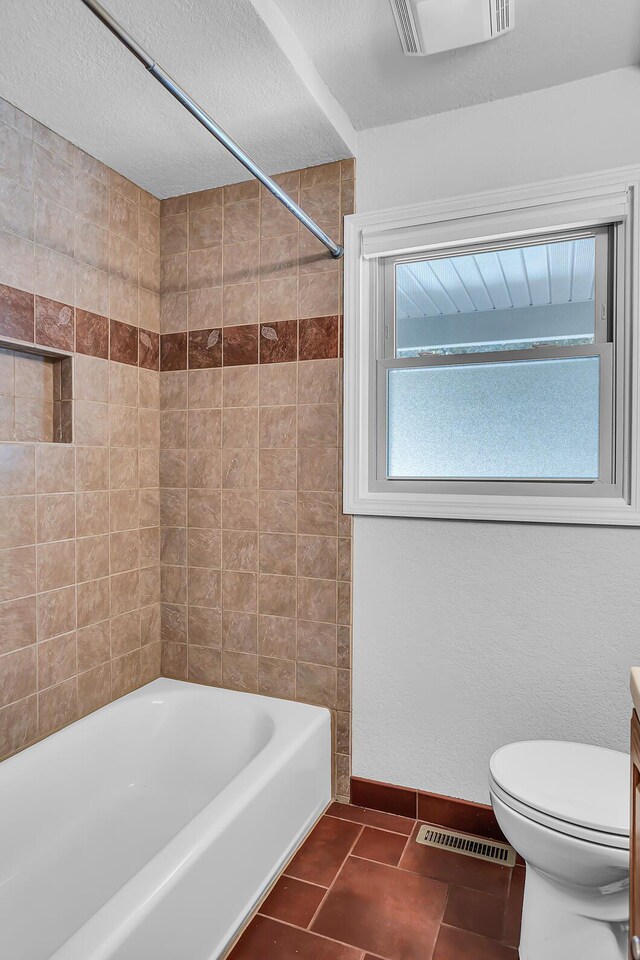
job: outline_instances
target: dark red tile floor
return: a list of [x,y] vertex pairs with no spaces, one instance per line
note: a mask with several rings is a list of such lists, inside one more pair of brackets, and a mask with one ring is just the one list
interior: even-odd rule
[[511,868],[416,844],[415,839],[420,821],[345,804],[333,803],[288,866],[234,948],[228,960],[463,960],[517,960],[524,878],[524,867]]

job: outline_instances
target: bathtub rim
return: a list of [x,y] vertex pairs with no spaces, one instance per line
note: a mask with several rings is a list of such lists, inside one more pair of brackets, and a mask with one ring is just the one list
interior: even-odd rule
[[[268,741],[228,783],[175,832],[171,838],[158,850],[55,949],[50,960],[75,960],[83,931],[90,941],[93,960],[102,960],[110,955],[153,910],[168,887],[179,882],[183,871],[205,851],[259,794],[266,783],[276,777],[306,742],[328,727],[330,756],[332,723],[330,709],[320,706],[167,678],[157,678],[92,712],[80,720],[97,723],[101,714],[112,713],[122,701],[141,699],[156,692],[212,693],[259,702],[273,721],[274,729]],[[244,929],[303,841],[332,801],[333,786],[329,769],[329,800],[309,816],[303,828],[283,854],[285,859],[275,864],[273,877],[265,891],[258,892],[240,929]],[[2,762],[12,769],[22,763],[35,762],[44,749],[54,748],[55,742],[77,735],[76,721]],[[241,933],[234,930],[227,945],[222,947],[220,957],[226,956]],[[305,724],[291,724],[295,713],[307,713]]]

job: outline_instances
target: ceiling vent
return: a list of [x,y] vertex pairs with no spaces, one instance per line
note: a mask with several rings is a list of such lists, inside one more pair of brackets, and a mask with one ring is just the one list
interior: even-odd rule
[[512,30],[514,26],[514,0],[390,0],[402,47],[406,56],[425,56],[487,41]]

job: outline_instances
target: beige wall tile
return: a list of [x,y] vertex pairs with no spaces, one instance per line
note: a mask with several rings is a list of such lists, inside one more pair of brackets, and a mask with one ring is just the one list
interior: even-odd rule
[[74,217],[73,210],[40,196],[36,196],[34,205],[35,219],[34,238],[37,244],[48,247],[69,258],[74,258]]
[[258,530],[258,499],[257,492],[252,490],[224,490],[222,494],[222,525],[224,529],[237,530]]
[[0,499],[0,509],[2,520],[0,527],[0,549],[25,546],[36,542],[36,499],[33,495],[25,497],[9,497]]
[[296,616],[296,581],[294,577],[278,576],[261,573],[259,577],[259,609],[261,614],[277,617],[288,617],[292,618]]
[[117,658],[112,661],[112,698],[115,699],[128,693],[140,685],[140,652],[136,650]]
[[84,716],[105,705],[111,698],[111,662],[109,661],[84,673],[80,673],[77,679],[78,711],[80,716]]
[[75,451],[73,447],[56,444],[38,445],[36,463],[36,486],[37,492],[42,494],[64,492],[72,492],[75,488]]
[[337,574],[337,539],[333,537],[307,536],[298,536],[297,541],[297,571],[299,576],[307,578],[315,578],[336,580]]
[[296,537],[291,534],[270,534],[260,534],[260,572],[265,574],[296,575]]
[[101,271],[107,271],[109,264],[109,232],[97,224],[81,216],[76,215],[74,222],[74,256],[75,260],[89,265]]
[[37,736],[37,699],[35,695],[14,703],[0,710],[0,755],[6,756],[25,746]]
[[108,400],[112,404],[132,407],[138,405],[138,386],[139,372],[137,367],[121,363],[109,362],[109,389]]
[[244,283],[225,286],[223,292],[223,326],[232,326],[257,323],[258,319],[259,293],[259,285],[255,282]]
[[69,304],[73,304],[75,295],[74,286],[75,267],[73,259],[49,247],[40,246],[36,244],[34,249],[35,257],[35,290],[42,296]]
[[[74,357],[74,443],[67,446],[44,442],[53,440],[53,396],[61,387],[50,363],[0,352],[0,497],[7,517],[0,538],[0,681],[0,758],[160,674],[159,538],[159,374],[79,354]],[[55,134],[0,100],[3,146],[0,164],[0,282],[153,331],[159,329],[160,248],[159,201]],[[214,219],[207,214],[197,228],[205,230]],[[139,650],[144,624],[145,656],[141,663]]]
[[241,448],[246,447],[257,447],[258,441],[259,420],[257,407],[235,407],[222,409],[222,443],[223,447]]
[[106,577],[109,573],[109,538],[106,534],[101,536],[79,538],[76,542],[76,579],[78,583]]
[[[224,407],[256,407],[259,401],[259,367],[255,365],[243,367],[227,367],[222,370],[223,382],[223,399]],[[189,373],[190,379],[193,374]]]
[[39,594],[37,598],[37,633],[38,641],[42,641],[74,630],[76,626],[76,589],[74,585],[46,593]]
[[38,685],[40,690],[53,686],[76,675],[77,666],[76,659],[76,634],[73,632],[39,644],[37,652]]
[[91,401],[77,400],[74,405],[75,426],[74,433],[77,443],[83,445],[106,446],[109,442],[109,412],[108,405],[104,403],[95,403]]
[[297,614],[300,619],[305,620],[327,622],[334,623],[337,618],[337,585],[335,580],[307,579],[298,579],[298,595]]
[[262,364],[259,369],[260,399],[260,405],[283,405],[296,403],[298,368],[304,365],[295,363],[278,363],[274,364]]
[[262,408],[260,416],[260,436],[259,440],[261,448],[271,448],[296,447],[296,428],[298,417],[298,407],[293,406],[273,406]]
[[28,292],[33,292],[35,288],[35,263],[34,244],[30,241],[11,233],[0,231],[0,283],[15,287]]
[[190,605],[188,609],[188,641],[199,646],[207,646],[220,650],[222,645],[222,614],[221,610]]
[[290,699],[295,698],[295,662],[291,660],[272,659],[260,657],[258,661],[258,692],[263,695],[282,697]]
[[187,537],[187,552],[189,564],[193,566],[213,568],[221,568],[221,543],[222,537],[221,532],[217,530],[197,528],[190,528]]
[[223,650],[244,653],[256,653],[257,647],[257,615],[253,613],[247,613],[224,610],[222,614],[222,642]]
[[35,449],[32,445],[12,444],[0,444],[0,496],[29,494],[35,492]]
[[265,323],[274,323],[279,321],[297,318],[298,298],[298,281],[294,277],[264,281],[260,285],[260,322]]
[[257,692],[257,655],[233,652],[229,651],[223,656],[223,672],[222,677],[224,686],[229,688],[247,692]]
[[79,673],[91,669],[110,660],[110,620],[103,621],[91,624],[78,630],[76,635],[77,641],[77,664]]
[[35,593],[36,585],[36,551],[33,545],[0,551],[0,602],[23,597]]
[[214,608],[219,609],[222,605],[222,580],[220,571],[208,568],[188,567],[188,594],[190,602],[197,606]]
[[0,603],[0,655],[25,647],[36,642],[36,596],[31,596]]
[[258,454],[256,450],[250,449],[223,448],[221,462],[221,479],[222,487],[226,489],[245,489],[258,488]]
[[[213,408],[214,409],[194,409],[189,411],[188,417],[187,442],[190,449],[219,447],[221,435],[221,410]],[[237,444],[241,446],[245,444]]]
[[53,393],[53,364],[43,358],[23,353],[16,353],[14,367],[14,394],[16,398],[25,398],[45,400],[51,400]]
[[69,585],[75,582],[75,540],[63,540],[40,544],[37,551],[37,590],[43,592]]
[[24,699],[37,691],[37,659],[35,646],[31,646],[6,654],[0,658],[0,709],[13,702]]
[[258,618],[258,651],[262,656],[290,659],[294,659],[296,655],[296,637],[297,629],[296,620],[269,616],[261,614]]
[[140,647],[140,613],[139,608],[111,618],[111,651],[114,658],[119,657]]
[[188,653],[188,679],[194,682],[217,686],[221,684],[222,678],[222,655],[217,651],[205,646],[198,646],[189,644]]
[[18,182],[24,186],[31,188],[33,184],[33,144],[30,135],[23,135],[25,131],[19,130],[3,124],[0,129],[3,145],[2,157],[0,161],[0,173],[9,178]]
[[222,242],[222,208],[218,205],[199,209],[190,208],[188,234],[189,249],[193,250],[215,246],[219,246]]
[[297,651],[298,659],[313,663],[329,665],[335,665],[337,661],[337,629],[335,624],[326,622],[313,622],[300,619],[298,623],[298,642]]
[[77,537],[94,536],[109,532],[109,493],[104,491],[92,491],[77,494],[75,499],[76,515],[76,533]]
[[192,330],[222,327],[223,320],[223,286],[214,286],[189,291],[187,300],[188,318],[188,329]]
[[223,609],[239,612],[255,612],[257,608],[257,579],[255,574],[235,571],[224,571],[222,581],[223,586],[222,595],[222,601]]
[[250,531],[225,530],[222,535],[222,565],[224,569],[234,571],[255,572],[258,568],[258,536],[256,532]]
[[34,240],[34,201],[32,191],[9,179],[0,176],[0,229],[20,236],[28,240]]
[[103,403],[107,403],[109,396],[109,363],[105,360],[88,356],[77,355],[75,361],[74,394],[77,399]]
[[335,709],[337,693],[337,671],[332,667],[309,663],[298,662],[296,674],[296,695],[298,699]]
[[261,532],[284,533],[294,533],[296,529],[296,494],[292,491],[277,491],[261,490],[259,496],[259,527]]
[[261,449],[259,455],[260,486],[264,490],[278,490],[287,489],[291,490],[296,488],[297,455],[295,449],[274,448],[276,449]]

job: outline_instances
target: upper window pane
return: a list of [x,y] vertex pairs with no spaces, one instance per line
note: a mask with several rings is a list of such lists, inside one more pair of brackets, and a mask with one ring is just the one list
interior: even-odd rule
[[395,264],[396,356],[407,357],[431,354],[460,354],[531,348],[540,345],[566,346],[593,343],[595,339],[595,236],[507,248],[445,258],[435,258]]

